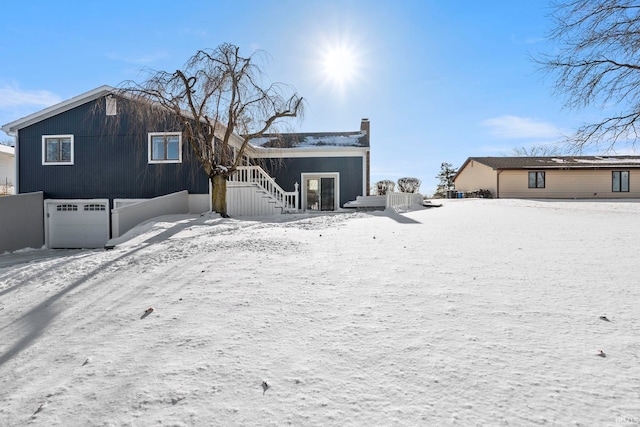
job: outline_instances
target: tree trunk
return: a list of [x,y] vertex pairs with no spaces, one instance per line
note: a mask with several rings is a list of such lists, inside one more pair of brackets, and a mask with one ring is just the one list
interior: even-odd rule
[[211,197],[212,205],[212,211],[219,213],[223,217],[228,217],[227,211],[226,196],[227,180],[225,175],[221,174],[217,174],[210,177],[210,179],[212,186],[212,193]]

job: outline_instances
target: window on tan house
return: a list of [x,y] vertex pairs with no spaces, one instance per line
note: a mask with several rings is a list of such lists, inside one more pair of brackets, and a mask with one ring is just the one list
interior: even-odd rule
[[612,171],[612,192],[629,192],[629,171]]
[[545,188],[545,172],[543,171],[533,171],[528,173],[528,187],[531,188]]

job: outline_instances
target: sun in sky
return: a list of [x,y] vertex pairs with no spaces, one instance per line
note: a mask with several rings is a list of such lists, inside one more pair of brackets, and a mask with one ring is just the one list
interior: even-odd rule
[[352,80],[356,72],[357,65],[356,61],[355,54],[348,46],[334,46],[333,47],[329,47],[323,52],[322,57],[323,72],[328,79],[335,82],[343,84]]
[[362,71],[364,64],[364,60],[362,52],[354,41],[347,39],[341,40],[326,40],[320,44],[317,67],[317,72],[321,78],[324,84],[343,95],[351,88],[359,83],[362,78]]

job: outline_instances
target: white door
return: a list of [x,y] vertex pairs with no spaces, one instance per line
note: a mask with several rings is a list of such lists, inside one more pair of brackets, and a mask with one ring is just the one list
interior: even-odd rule
[[49,199],[44,201],[45,217],[45,245],[50,248],[97,248],[104,247],[110,236],[109,221],[109,203],[108,199],[72,200],[57,200]]

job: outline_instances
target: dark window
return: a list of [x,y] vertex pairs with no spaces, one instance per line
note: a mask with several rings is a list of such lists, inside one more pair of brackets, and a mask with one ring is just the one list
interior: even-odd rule
[[629,192],[629,171],[612,171],[612,192]]
[[104,211],[106,210],[106,206],[103,204],[89,204],[84,206],[84,211]]
[[528,177],[528,187],[531,188],[545,188],[545,172],[535,171],[533,172],[529,172]]
[[78,205],[70,204],[59,204],[61,205],[57,205],[56,210],[59,211],[77,211],[78,209]]
[[69,135],[62,136],[43,136],[43,164],[73,164],[73,136]]

